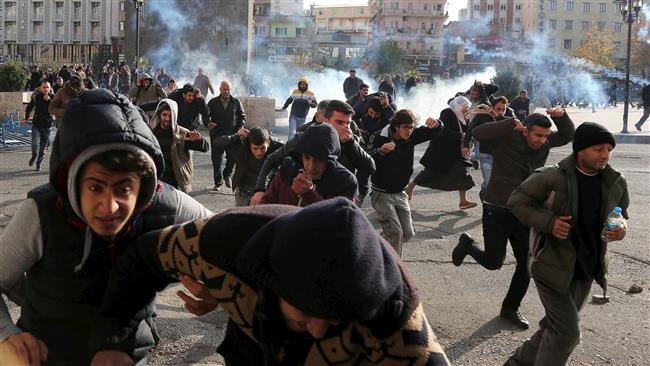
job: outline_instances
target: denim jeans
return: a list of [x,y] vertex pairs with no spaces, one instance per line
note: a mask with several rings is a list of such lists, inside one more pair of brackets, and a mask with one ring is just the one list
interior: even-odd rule
[[639,128],[643,126],[643,125],[650,116],[650,105],[644,105],[644,112],[641,118],[637,123],[636,126],[640,127]]
[[298,117],[290,114],[289,119],[289,131],[288,140],[292,138],[295,134],[296,130],[304,124],[306,120],[306,116],[304,117]]
[[51,128],[46,128],[32,127],[32,138],[31,142],[32,154],[32,158],[37,158],[36,163],[40,165],[44,157],[44,152],[46,148],[50,142],[50,134]]
[[501,268],[506,257],[506,247],[509,240],[516,260],[516,267],[506,296],[501,307],[508,310],[517,310],[528,289],[530,280],[527,269],[528,243],[530,229],[519,221],[508,209],[484,203],[482,220],[484,241],[484,250],[480,249],[474,242],[471,247],[469,253],[480,265],[489,270],[496,270]]
[[493,155],[484,153],[478,153],[478,159],[480,163],[480,167],[483,179],[483,181],[481,184],[481,189],[486,190],[489,182],[492,170],[494,160]]
[[372,190],[370,194],[372,206],[377,214],[379,222],[382,226],[384,236],[401,258],[402,250],[402,244],[415,236],[407,194],[403,192],[392,194]]

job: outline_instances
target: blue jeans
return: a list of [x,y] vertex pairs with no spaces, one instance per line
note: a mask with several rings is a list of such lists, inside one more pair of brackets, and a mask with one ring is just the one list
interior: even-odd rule
[[50,142],[50,128],[46,128],[32,127],[32,138],[31,142],[32,154],[32,159],[37,157],[36,164],[40,165],[44,157],[44,152],[46,148]]
[[306,120],[306,116],[304,117],[298,117],[290,114],[289,119],[289,129],[288,140],[292,138],[295,134],[296,130],[304,124]]
[[493,165],[493,159],[494,161],[493,155],[484,153],[478,153],[478,159],[480,163],[480,167],[483,179],[483,181],[481,184],[481,189],[486,190],[490,179]]

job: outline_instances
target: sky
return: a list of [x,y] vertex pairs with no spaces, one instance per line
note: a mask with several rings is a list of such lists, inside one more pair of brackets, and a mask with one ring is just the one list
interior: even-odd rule
[[[304,0],[304,8],[307,10],[312,3],[319,5],[330,5],[353,4],[366,4],[369,2],[366,0]],[[467,0],[450,0],[448,5],[449,11],[450,20],[457,20],[458,14],[458,10],[467,6]]]

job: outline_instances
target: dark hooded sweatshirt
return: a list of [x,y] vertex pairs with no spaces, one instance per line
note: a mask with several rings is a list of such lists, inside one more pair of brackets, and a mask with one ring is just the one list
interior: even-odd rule
[[[127,339],[134,330],[128,323],[129,316],[148,298],[185,274],[202,281],[230,317],[225,339],[218,349],[228,365],[374,365],[381,366],[394,365],[395,360],[411,365],[449,365],[448,361],[425,316],[414,285],[402,267],[396,254],[376,232],[361,210],[347,199],[333,198],[302,209],[279,205],[263,205],[234,208],[211,218],[193,221],[143,236],[121,259],[113,274],[92,341],[97,349],[119,349],[129,352],[128,346],[116,335],[121,334]],[[341,322],[331,326],[323,339],[315,339],[307,333],[290,333],[278,308],[278,297],[313,317]]]
[[[338,196],[353,198],[357,189],[357,182],[354,175],[337,161],[340,150],[340,143],[335,129],[330,124],[317,124],[308,128],[296,146],[293,155],[284,159],[279,170],[262,199],[262,203],[274,203],[305,206],[311,203]],[[315,189],[299,197],[291,188],[293,180],[303,168],[302,154],[307,154],[327,162],[327,168],[320,178],[314,181]]]
[[[50,182],[30,191],[26,203],[34,202],[39,215],[28,224],[41,226],[36,238],[26,235],[16,240],[1,240],[2,263],[7,262],[12,266],[2,265],[3,279],[13,278],[17,281],[24,280],[25,298],[17,325],[22,331],[29,332],[45,343],[48,349],[47,365],[88,365],[93,355],[88,352],[88,338],[97,309],[104,294],[109,274],[118,257],[139,236],[146,232],[176,223],[207,216],[211,213],[196,201],[165,184],[158,183],[156,177],[142,177],[138,203],[126,229],[113,238],[108,239],[97,236],[83,220],[76,181],[83,170],[83,162],[104,151],[123,150],[144,153],[149,156],[158,173],[164,170],[163,158],[157,141],[137,110],[126,97],[103,89],[96,89],[85,93],[71,101],[52,146]],[[141,357],[154,345],[156,336],[145,320],[150,319],[154,312],[153,297],[149,296],[130,320],[139,333],[126,342],[136,349],[131,356]],[[11,245],[22,246],[22,253],[13,259],[5,257],[12,255]],[[10,226],[27,224],[11,221],[4,232],[15,230]],[[1,283],[0,292],[5,292],[11,283]],[[29,258],[23,258],[30,253],[38,253]]]

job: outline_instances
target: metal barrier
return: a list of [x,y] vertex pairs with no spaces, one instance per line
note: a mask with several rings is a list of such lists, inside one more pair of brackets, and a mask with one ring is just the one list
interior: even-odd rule
[[20,118],[20,110],[17,110],[16,113],[10,113],[4,112],[4,116],[0,122],[0,148],[6,148],[18,146],[31,145],[31,124],[22,122]]

